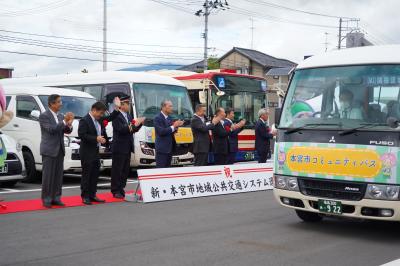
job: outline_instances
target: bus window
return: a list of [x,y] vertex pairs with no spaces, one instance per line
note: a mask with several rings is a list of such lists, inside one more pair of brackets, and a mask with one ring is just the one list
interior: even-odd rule
[[56,87],[62,88],[74,90],[81,91],[83,91],[83,87],[81,86],[58,86]]
[[90,94],[91,95],[97,99],[95,100],[101,100],[102,92],[103,85],[89,85],[84,87],[83,91]]

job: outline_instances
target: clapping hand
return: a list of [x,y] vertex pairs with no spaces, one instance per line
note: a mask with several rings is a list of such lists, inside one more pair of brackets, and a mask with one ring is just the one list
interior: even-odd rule
[[178,120],[174,121],[173,125],[172,125],[175,129],[183,125],[185,123],[181,120]]
[[135,120],[135,124],[133,124],[137,127],[144,123],[144,122],[146,118],[144,117],[140,117]]
[[212,122],[215,126],[217,124],[221,121],[220,117],[216,116],[214,116],[212,120]]
[[67,112],[64,116],[64,120],[67,125],[70,126],[72,125],[74,118],[74,114],[71,112]]

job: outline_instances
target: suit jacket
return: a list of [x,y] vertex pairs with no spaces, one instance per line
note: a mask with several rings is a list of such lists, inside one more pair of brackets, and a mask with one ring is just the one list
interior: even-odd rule
[[217,123],[214,127],[212,131],[213,139],[213,152],[219,154],[228,154],[229,152],[229,136],[230,132],[228,132],[225,128],[226,125],[223,126],[222,123]]
[[270,141],[273,137],[273,136],[270,132],[269,127],[260,119],[256,122],[255,127],[255,138],[256,136],[255,144],[255,148],[259,154],[265,154],[270,152]]
[[191,120],[191,127],[194,139],[193,148],[193,153],[209,153],[210,143],[209,130],[211,130],[214,128],[214,124],[211,123],[208,125],[204,122],[197,116],[195,114]]
[[133,134],[138,131],[142,125],[137,127],[132,124],[132,133],[129,129],[129,125],[132,119],[131,115],[128,113],[127,115],[129,123],[126,120],[123,114],[119,112],[112,121],[113,131],[112,152],[119,154],[128,154],[134,151],[134,143]]
[[176,144],[174,136],[176,129],[173,131],[171,127],[172,125],[172,120],[168,118],[166,120],[164,116],[161,112],[154,118],[155,136],[155,144],[156,152],[168,154],[172,153],[174,149]]
[[[238,134],[243,130],[243,126],[242,128],[237,129],[230,132],[228,140],[229,142],[229,151],[230,153],[234,153],[238,152]],[[228,126],[229,128],[233,125],[232,124],[229,120],[225,119],[224,122],[224,126]]]
[[[88,114],[79,121],[78,135],[81,140],[80,145],[80,156],[82,161],[91,161],[99,159],[99,149],[97,139],[98,134],[91,116]],[[108,139],[104,125],[99,121],[101,128],[101,135],[108,141]]]
[[64,116],[61,114],[57,114],[58,122],[56,122],[53,115],[50,110],[46,110],[46,111],[42,113],[39,117],[39,121],[41,130],[41,134],[40,153],[43,156],[56,157],[61,150],[63,154],[65,154],[64,137],[64,133],[68,134],[72,132],[72,127],[70,128],[63,123]]

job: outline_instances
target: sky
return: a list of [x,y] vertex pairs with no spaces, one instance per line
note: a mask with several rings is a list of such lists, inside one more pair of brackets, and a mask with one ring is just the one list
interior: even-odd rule
[[[209,55],[220,56],[234,47],[252,48],[276,57],[288,59],[298,63],[307,55],[314,55],[337,48],[339,17],[358,18],[360,30],[366,34],[366,38],[377,45],[400,43],[400,17],[397,12],[400,8],[400,1],[396,0],[279,0],[227,0],[230,9],[213,11],[209,18]],[[14,77],[69,73],[78,73],[85,68],[90,72],[102,71],[103,0],[0,0],[0,67],[14,67]],[[201,9],[205,0],[107,0],[107,34],[109,53],[108,71],[151,64],[166,64],[183,65],[202,60],[204,40],[201,36],[204,31],[204,17],[194,16],[195,11]],[[76,60],[27,55],[26,53],[73,58],[88,59],[93,61]],[[54,38],[36,35],[58,36],[63,38]],[[328,16],[313,15],[314,13],[323,14]],[[357,26],[353,21],[349,26]]]

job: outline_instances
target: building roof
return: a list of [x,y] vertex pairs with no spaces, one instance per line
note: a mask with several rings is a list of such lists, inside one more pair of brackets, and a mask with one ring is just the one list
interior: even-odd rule
[[366,46],[362,47],[352,48],[337,50],[310,57],[300,63],[297,67],[297,69],[302,69],[322,67],[341,66],[356,65],[379,64],[400,64],[400,45],[384,45],[380,46]]
[[230,54],[234,52],[236,52],[253,61],[256,62],[264,67],[270,67],[274,68],[279,67],[292,67],[297,65],[297,64],[289,60],[285,59],[277,58],[259,51],[250,49],[235,47],[234,47],[224,55],[218,60],[220,62]]
[[194,63],[189,65],[183,66],[177,69],[178,70],[182,70],[187,71],[196,72],[200,70],[203,71],[204,67],[204,60],[200,60],[202,61],[196,62]]
[[295,67],[282,67],[280,68],[273,68],[268,71],[267,70],[266,76],[285,76],[289,75],[294,68]]

